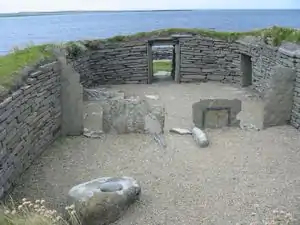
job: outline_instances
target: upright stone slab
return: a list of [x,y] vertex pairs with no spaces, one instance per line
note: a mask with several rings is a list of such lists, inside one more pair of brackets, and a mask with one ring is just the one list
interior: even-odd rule
[[226,99],[205,99],[193,104],[192,108],[193,120],[195,126],[201,129],[208,128],[220,128],[226,126],[239,126],[240,122],[236,117],[241,110],[241,100],[237,99],[230,100]]
[[67,64],[66,58],[64,52],[60,51],[61,50],[57,50],[53,53],[55,53],[60,64],[61,68],[61,90],[62,112],[62,135],[81,135],[83,132],[83,89],[80,83],[80,76],[71,66]]
[[274,67],[269,81],[268,88],[265,92],[264,97],[264,117],[263,124],[264,128],[274,126],[283,125],[288,123],[290,119],[293,102],[294,83],[296,75],[296,73],[293,69],[277,65],[279,66]]
[[84,109],[85,113],[84,118],[84,128],[94,132],[99,132],[103,131],[103,126],[102,122],[103,114],[103,109],[102,105],[98,102],[94,102],[96,101],[92,102],[84,102],[85,107]]

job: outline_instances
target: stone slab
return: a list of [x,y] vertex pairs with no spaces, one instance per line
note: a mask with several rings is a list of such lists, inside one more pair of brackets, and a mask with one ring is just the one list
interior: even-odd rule
[[264,98],[263,97],[264,104],[263,123],[263,127],[265,128],[273,126],[283,125],[287,124],[290,120],[293,102],[294,84],[296,77],[296,73],[293,69],[285,67],[279,66],[274,66],[273,70],[268,83],[268,87],[265,91]]
[[61,70],[61,98],[62,104],[61,102],[62,108],[62,135],[82,135],[84,127],[83,126],[83,88],[80,82],[80,76],[74,69],[70,64],[68,64],[65,56],[63,52],[57,51],[55,53],[60,64]]
[[206,128],[220,128],[226,126],[239,126],[240,122],[236,117],[241,110],[241,100],[237,99],[230,100],[226,99],[203,99],[198,102],[194,103],[192,107],[193,121],[196,127],[203,129]]
[[164,127],[165,115],[165,109],[161,106],[155,105],[151,106],[147,101],[138,97],[130,97],[132,98],[125,99],[113,100],[103,103],[103,131],[106,133],[112,132],[120,134],[125,133],[161,133]]

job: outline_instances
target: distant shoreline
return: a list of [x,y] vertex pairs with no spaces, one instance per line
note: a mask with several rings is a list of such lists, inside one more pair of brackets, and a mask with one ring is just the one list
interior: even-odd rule
[[129,12],[127,13],[134,12],[164,12],[189,11],[283,11],[281,10],[290,11],[299,11],[300,9],[186,9],[182,10],[178,9],[173,9],[175,10],[88,10],[68,11],[62,11],[42,12],[28,12],[8,13],[0,13],[0,18],[5,17],[23,17],[28,16],[59,15],[75,14],[94,13],[124,13]]
[[0,13],[0,17],[15,17],[34,16],[53,15],[58,15],[75,14],[94,13],[115,13],[134,12],[155,12],[174,11],[194,11],[192,10],[100,10],[96,11],[88,10],[84,10],[80,11],[62,11],[44,12],[28,12],[10,13]]

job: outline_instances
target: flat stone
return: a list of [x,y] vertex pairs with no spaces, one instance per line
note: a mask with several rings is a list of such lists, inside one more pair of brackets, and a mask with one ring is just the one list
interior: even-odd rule
[[159,98],[159,96],[155,95],[145,95],[146,98],[153,100],[158,100]]
[[291,68],[279,66],[275,66],[272,71],[269,82],[268,83],[268,87],[265,91],[263,99],[264,103],[264,110],[263,127],[265,128],[275,126],[283,125],[287,124],[290,119],[293,103],[294,88],[294,84],[296,76],[296,72]]
[[187,129],[177,128],[171,128],[169,132],[178,134],[183,135],[187,135],[188,133],[188,135],[192,134],[191,130]]
[[100,186],[99,186],[101,191],[104,192],[110,192],[121,191],[123,187],[118,181],[110,181],[100,184]]
[[290,42],[283,42],[279,48],[278,51],[286,55],[297,58],[300,58],[300,46],[298,44]]
[[110,90],[107,88],[97,88],[91,89],[85,88],[83,91],[83,100],[86,101],[102,101],[113,100],[124,99],[125,93],[124,93],[120,91]]
[[230,100],[226,99],[203,99],[196,103],[194,103],[192,107],[193,121],[196,127],[203,129],[206,128],[220,128],[226,126],[240,126],[240,120],[236,119],[237,114],[241,111],[241,100],[237,99]]
[[74,204],[79,216],[82,225],[106,225],[114,222],[119,219],[130,205],[140,198],[141,188],[135,179],[128,177],[103,177],[86,182],[73,187],[68,193],[69,199],[69,203]]
[[91,131],[86,128],[84,128],[84,132],[83,135],[88,138],[102,138],[104,133],[102,132],[104,131]]

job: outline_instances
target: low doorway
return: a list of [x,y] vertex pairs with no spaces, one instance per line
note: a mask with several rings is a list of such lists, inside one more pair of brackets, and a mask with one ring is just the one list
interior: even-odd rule
[[242,77],[242,81],[241,83],[243,87],[251,86],[252,84],[252,61],[251,56],[245,54],[241,54],[241,67]]
[[148,83],[150,84],[154,82],[169,81],[174,81],[179,82],[179,62],[179,47],[179,43],[177,39],[173,38],[161,38],[157,39],[149,40],[147,44],[148,64]]

